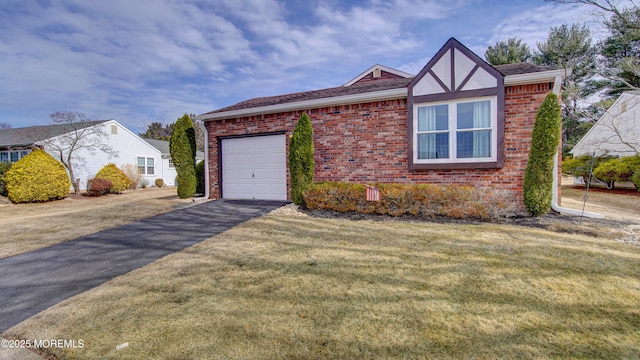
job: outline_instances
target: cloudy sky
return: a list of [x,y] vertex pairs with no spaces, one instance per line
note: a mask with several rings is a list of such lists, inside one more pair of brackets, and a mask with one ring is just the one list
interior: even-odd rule
[[545,39],[550,27],[573,22],[587,23],[597,35],[602,34],[591,8],[572,5],[559,5],[541,0],[228,0],[120,0],[98,1],[74,0],[2,0],[0,11],[0,121],[16,127],[49,124],[49,113],[70,110],[84,112],[90,119],[115,119],[137,133],[152,121],[171,122],[186,112],[200,114],[250,98],[340,86],[376,63],[416,74],[450,37],[454,37],[481,56],[489,45],[514,36],[522,39],[532,47]]

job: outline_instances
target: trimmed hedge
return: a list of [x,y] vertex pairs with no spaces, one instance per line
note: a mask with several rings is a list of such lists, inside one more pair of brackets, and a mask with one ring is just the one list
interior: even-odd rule
[[532,135],[531,147],[524,177],[523,188],[524,202],[530,215],[535,216],[539,216],[546,213],[550,210],[553,190],[553,181],[554,161],[558,148],[560,138],[561,108],[557,96],[550,92],[545,98],[537,112]]
[[6,197],[7,195],[5,176],[6,172],[10,169],[11,165],[11,163],[0,163],[0,195]]
[[87,181],[87,195],[93,197],[98,197],[107,194],[111,189],[113,185],[112,181],[108,179],[96,177]]
[[128,189],[131,183],[131,182],[125,173],[114,164],[113,163],[109,163],[102,168],[95,176],[97,178],[102,178],[110,180],[112,182],[112,186],[110,190],[111,193],[119,194]]
[[331,210],[341,212],[354,212],[395,216],[409,215],[425,217],[478,218],[483,219],[502,215],[508,207],[508,203],[497,201],[495,194],[484,194],[478,189],[472,186],[420,184],[375,184],[374,186],[380,189],[380,201],[366,201],[366,186],[361,184],[334,182],[323,182],[310,185],[304,193],[304,198],[307,208],[313,210]]
[[155,186],[160,188],[164,186],[164,180],[162,178],[158,178],[157,180],[156,178],[154,182]]
[[63,164],[44,151],[39,149],[34,149],[31,153],[21,159],[12,165],[5,175],[6,186],[9,199],[15,203],[22,203],[43,202],[66,198],[69,193],[71,185],[67,172]]

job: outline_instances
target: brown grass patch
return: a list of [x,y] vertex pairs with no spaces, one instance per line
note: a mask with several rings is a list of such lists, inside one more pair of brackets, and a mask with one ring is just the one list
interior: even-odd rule
[[[47,353],[61,359],[159,359],[383,358],[635,358],[640,352],[640,248],[600,238],[495,224],[476,225],[362,221],[300,217],[279,217],[271,215],[253,220],[181,252],[169,256],[59,304],[10,329],[5,336],[27,339],[84,339],[84,349],[52,349]],[[116,352],[115,346],[129,341],[129,347]]]
[[0,203],[0,258],[7,257],[59,243],[151,216],[167,212],[192,203],[190,199],[180,200],[176,194],[175,188],[156,188],[141,190],[129,191],[122,194],[99,197],[71,196],[67,199],[45,203],[23,204]]

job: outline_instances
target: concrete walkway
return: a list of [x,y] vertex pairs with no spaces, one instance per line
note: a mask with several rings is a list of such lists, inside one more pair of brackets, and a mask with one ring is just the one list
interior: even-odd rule
[[202,241],[250,219],[264,214],[283,205],[282,201],[266,201],[216,200],[163,214],[56,245],[0,260],[0,334],[22,321],[62,301],[99,285],[115,277],[146,265],[166,255],[179,251]]

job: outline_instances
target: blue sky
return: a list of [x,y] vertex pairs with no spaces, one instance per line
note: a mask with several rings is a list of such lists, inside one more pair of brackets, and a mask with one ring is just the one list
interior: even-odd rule
[[137,133],[152,121],[172,122],[186,112],[200,114],[251,98],[340,86],[376,63],[416,74],[450,37],[454,37],[482,57],[488,45],[515,36],[521,38],[532,47],[545,39],[550,27],[579,22],[589,25],[596,38],[604,36],[593,8],[574,5],[559,5],[538,0],[364,0],[360,1],[316,0],[301,1],[253,0],[205,1],[195,0],[120,0],[98,1],[74,0],[2,0],[0,11],[0,121],[16,127],[49,124],[49,113],[70,110],[84,112],[90,119],[115,119]]

